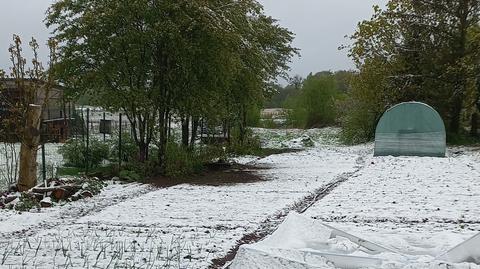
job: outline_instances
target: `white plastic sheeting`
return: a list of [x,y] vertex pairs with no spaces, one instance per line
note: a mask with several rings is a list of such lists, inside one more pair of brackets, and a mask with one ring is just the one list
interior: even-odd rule
[[480,233],[475,236],[464,242],[458,245],[449,251],[437,257],[438,260],[442,260],[453,263],[457,263],[468,262],[478,264],[480,264]]
[[480,234],[463,243],[437,258],[419,252],[417,256],[415,253],[403,254],[391,246],[384,246],[345,232],[315,220],[292,212],[274,233],[259,243],[241,246],[236,258],[228,268],[233,269],[311,269],[341,268],[345,269],[378,268],[398,269],[409,268],[428,268],[432,269],[449,268],[455,269],[472,268],[480,268],[477,264],[480,259]]

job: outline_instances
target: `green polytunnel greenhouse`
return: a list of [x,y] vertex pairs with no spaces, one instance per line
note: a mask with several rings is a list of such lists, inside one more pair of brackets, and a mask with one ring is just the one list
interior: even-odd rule
[[381,118],[377,126],[375,136],[375,156],[412,156],[445,157],[446,151],[446,134],[444,122],[438,112],[430,106],[426,104],[418,102],[406,102],[394,106],[385,112]]

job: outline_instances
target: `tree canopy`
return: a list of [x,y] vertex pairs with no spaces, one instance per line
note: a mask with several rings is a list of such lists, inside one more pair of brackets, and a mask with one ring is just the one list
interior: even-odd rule
[[[441,1],[421,0],[388,1],[387,7],[383,10],[377,6],[371,19],[360,23],[356,32],[351,38],[354,42],[349,52],[359,71],[358,75],[354,77],[350,98],[346,101],[343,120],[344,132],[349,139],[359,142],[368,140],[373,137],[376,122],[387,108],[397,103],[405,101],[420,101],[429,104],[439,111],[447,123],[449,133],[454,136],[463,132],[466,127],[471,128],[478,112],[477,106],[472,104],[478,103],[478,59],[479,55],[478,24],[480,17],[480,1],[474,0]],[[471,130],[476,131],[476,127]]]
[[228,122],[230,126],[238,126],[243,132],[247,109],[263,100],[271,91],[270,83],[280,76],[285,76],[289,60],[297,51],[291,44],[294,34],[277,24],[276,20],[264,14],[262,6],[255,0],[238,1],[234,0],[166,0],[59,0],[48,10],[47,25],[54,28],[53,32],[59,41],[59,78],[71,91],[72,95],[89,94],[97,104],[107,109],[125,112],[134,129],[134,137],[140,149],[140,161],[148,158],[148,146],[153,140],[159,145],[160,163],[163,157],[168,134],[168,125],[173,116],[181,118],[188,145],[189,120],[194,130],[200,118],[220,122]]

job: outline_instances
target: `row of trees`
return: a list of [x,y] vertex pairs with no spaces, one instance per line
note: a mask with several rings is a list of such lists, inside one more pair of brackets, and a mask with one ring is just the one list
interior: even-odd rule
[[315,128],[339,124],[339,111],[338,104],[342,102],[347,94],[351,91],[350,86],[350,82],[355,73],[351,71],[339,71],[335,72],[327,71],[323,71],[315,74],[309,74],[305,79],[298,76],[291,79],[289,84],[285,87],[277,86],[277,92],[264,106],[268,108],[285,108],[287,112],[287,125],[291,127],[302,128]]
[[73,97],[88,95],[91,102],[111,111],[123,111],[132,125],[134,139],[139,149],[138,161],[145,162],[149,157],[149,147],[153,142],[158,146],[159,169],[164,165],[171,118],[180,118],[182,126],[182,144],[186,147],[193,147],[200,120],[205,120],[214,125],[224,125],[227,129],[239,128],[239,141],[243,142],[246,131],[246,120],[249,109],[263,103],[264,98],[271,93],[271,82],[280,76],[285,76],[289,60],[297,51],[291,45],[293,34],[286,29],[279,26],[274,19],[265,15],[261,5],[255,0],[236,1],[232,0],[63,0],[55,2],[47,13],[47,25],[53,28],[54,38],[59,41],[58,63],[55,68],[58,81],[65,86]]
[[272,82],[280,76],[286,76],[289,60],[298,51],[292,47],[293,34],[286,29],[279,26],[274,19],[265,15],[262,7],[256,0],[166,0],[61,0],[55,2],[47,12],[46,24],[53,29],[53,38],[49,41],[50,59],[48,68],[44,68],[38,58],[38,43],[33,39],[30,43],[34,56],[30,66],[22,55],[21,39],[16,35],[10,49],[12,65],[11,74],[0,70],[0,78],[7,78],[14,82],[20,94],[15,100],[5,95],[1,102],[9,107],[9,121],[2,120],[2,124],[10,124],[21,143],[19,180],[17,186],[22,191],[35,186],[37,177],[37,154],[40,144],[40,126],[43,112],[48,103],[49,91],[56,83],[65,87],[70,98],[87,98],[90,104],[98,105],[110,111],[119,111],[125,114],[131,124],[135,143],[138,148],[137,161],[144,162],[148,161],[152,142],[157,145],[156,165],[161,173],[165,171],[167,144],[171,137],[170,126],[173,119],[182,121],[182,145],[187,149],[193,149],[200,120],[215,126],[221,125],[228,130],[237,129],[239,134],[238,141],[243,144],[247,131],[247,114],[261,105],[266,97],[272,94]]
[[450,138],[460,135],[466,130],[470,130],[472,135],[476,136],[480,93],[480,0],[391,0],[385,9],[376,8],[372,18],[359,24],[358,29],[352,37],[353,44],[350,48],[350,55],[358,69],[358,74],[352,79],[352,89],[347,100],[341,104],[343,117],[342,121],[344,138],[350,142],[363,142],[373,138],[376,123],[386,109],[394,104],[405,101],[422,101],[432,106],[439,111],[446,123]]

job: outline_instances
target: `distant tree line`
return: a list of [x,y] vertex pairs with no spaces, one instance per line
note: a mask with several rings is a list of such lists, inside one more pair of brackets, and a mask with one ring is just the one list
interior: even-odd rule
[[339,116],[338,113],[337,105],[350,91],[350,80],[354,74],[352,71],[338,71],[334,72],[328,71],[324,71],[314,74],[310,74],[305,79],[298,76],[293,77],[286,87],[276,85],[276,92],[265,105],[266,108],[285,108],[287,115],[287,125],[291,127],[304,128],[322,127],[332,125],[337,125]]

